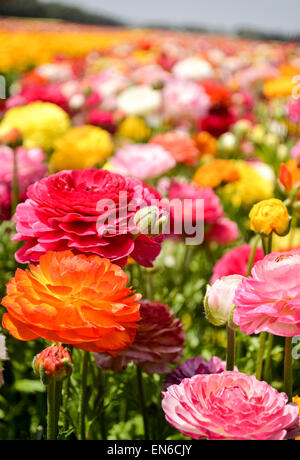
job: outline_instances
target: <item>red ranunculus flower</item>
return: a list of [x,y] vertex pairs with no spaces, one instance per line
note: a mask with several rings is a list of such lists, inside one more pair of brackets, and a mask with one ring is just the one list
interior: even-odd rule
[[31,262],[38,262],[41,255],[48,251],[61,251],[69,249],[89,255],[97,254],[117,263],[122,267],[126,264],[129,255],[142,265],[151,267],[151,263],[160,253],[162,237],[138,233],[134,220],[134,216],[139,209],[159,202],[161,197],[156,191],[134,178],[128,178],[100,169],[90,170],[62,171],[36,182],[27,189],[28,199],[17,207],[15,218],[17,225],[17,234],[14,238],[15,241],[25,241],[25,245],[16,253],[16,258],[20,263]]

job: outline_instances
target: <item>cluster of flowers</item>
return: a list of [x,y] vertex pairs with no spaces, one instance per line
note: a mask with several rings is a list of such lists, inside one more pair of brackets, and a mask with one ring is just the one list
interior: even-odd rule
[[[294,91],[294,76],[300,72],[300,48],[295,45],[265,44],[258,49],[256,43],[165,32],[163,41],[159,32],[118,31],[108,47],[112,32],[98,30],[88,33],[83,29],[84,46],[74,45],[66,56],[52,59],[57,42],[48,57],[36,60],[34,69],[22,73],[9,89],[9,96],[0,108],[0,220],[10,219],[13,213],[17,232],[13,239],[21,244],[15,255],[18,264],[30,264],[28,270],[19,268],[7,286],[7,294],[1,302],[6,310],[2,324],[17,340],[28,341],[42,338],[50,342],[70,345],[93,354],[97,366],[104,370],[123,371],[131,362],[147,373],[169,374],[164,383],[162,406],[167,421],[185,435],[197,439],[286,439],[298,436],[299,408],[291,399],[290,387],[285,383],[286,396],[259,378],[238,371],[231,359],[235,353],[229,349],[226,363],[216,356],[207,361],[200,356],[187,360],[173,371],[169,366],[181,364],[186,338],[183,325],[166,303],[141,298],[138,285],[127,287],[129,279],[124,269],[129,263],[151,268],[159,255],[165,238],[176,245],[186,241],[184,227],[180,236],[174,230],[178,223],[190,222],[196,230],[203,225],[206,250],[221,248],[212,272],[204,303],[207,319],[216,326],[226,325],[231,336],[237,328],[248,335],[266,332],[288,338],[300,335],[300,287],[297,269],[300,264],[300,251],[290,237],[296,235],[300,200],[300,144],[297,125],[300,121],[300,101]],[[58,344],[40,354],[35,363],[35,369],[47,374],[47,386],[52,376],[67,378],[72,358]],[[104,43],[99,52],[94,52],[94,34]],[[262,238],[262,249],[249,236],[254,232]],[[1,335],[0,360],[8,359]],[[164,219],[168,220],[168,233],[162,230]],[[290,213],[295,216],[295,225],[290,228]],[[169,209],[165,204],[168,200],[177,203]],[[286,357],[285,376],[291,371]],[[146,231],[155,223],[157,232]],[[288,244],[284,236],[290,231]]]

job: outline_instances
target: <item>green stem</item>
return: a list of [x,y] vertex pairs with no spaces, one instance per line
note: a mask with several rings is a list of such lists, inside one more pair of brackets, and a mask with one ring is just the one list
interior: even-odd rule
[[265,236],[263,235],[261,235],[262,246],[264,254],[265,255],[269,254],[268,253],[268,249],[267,247],[268,245],[266,243]]
[[[70,386],[71,372],[64,381],[63,384],[63,396],[62,394],[63,413],[62,417],[63,431],[67,431],[69,427],[69,407],[68,407],[70,392]],[[70,355],[72,358],[73,352],[73,346],[69,344],[69,349]]]
[[273,234],[271,233],[268,238],[267,243],[267,252],[269,255],[272,251],[272,236]]
[[70,380],[70,376],[68,376],[65,380],[63,384],[63,431],[67,431],[69,426],[69,419],[68,408],[69,396]]
[[267,350],[267,354],[265,363],[264,374],[264,380],[270,383],[271,377],[271,370],[272,356],[272,352],[274,340],[274,336],[273,334],[269,334],[268,337]]
[[85,351],[83,356],[81,374],[80,396],[79,403],[79,440],[86,440],[86,435],[85,420],[87,405],[87,379],[89,359],[89,352]]
[[227,332],[227,344],[226,365],[226,370],[228,371],[232,371],[234,370],[235,360],[235,334],[236,336],[235,330],[228,325],[226,326]]
[[[259,351],[258,351],[256,367],[256,378],[261,381],[263,368],[263,363],[265,352],[265,346],[267,334],[266,332],[261,332],[260,335]],[[271,252],[272,252],[272,233],[267,237],[261,234],[262,245],[264,253],[264,257],[265,256]],[[268,374],[269,370],[267,367],[266,371]]]
[[256,252],[257,247],[260,237],[261,236],[257,235],[256,236],[253,243],[252,247],[248,264],[247,277],[250,275],[254,260]]
[[147,297],[149,300],[153,300],[153,273],[151,269],[148,269],[146,273],[147,273],[147,284],[146,289]]
[[145,402],[144,392],[143,383],[143,378],[141,369],[137,366],[136,365],[137,371],[137,378],[139,393],[140,397],[140,401],[143,419],[144,429],[144,436],[145,440],[150,440],[149,431],[149,426],[148,421],[147,410]]
[[256,378],[259,380],[261,380],[262,376],[262,372],[264,355],[265,345],[267,332],[261,332],[260,335],[260,340],[259,349],[257,357],[256,370]]
[[286,337],[285,340],[285,345],[284,366],[284,390],[288,397],[290,403],[292,401],[293,385],[292,364],[292,338],[290,337]]
[[13,149],[13,170],[12,191],[12,197],[11,210],[11,214],[14,215],[19,201],[19,192],[18,175],[18,171],[17,156],[16,149]]
[[61,400],[61,396],[62,382],[56,382],[54,377],[47,386],[47,440],[56,440],[57,436],[58,426],[58,418]]

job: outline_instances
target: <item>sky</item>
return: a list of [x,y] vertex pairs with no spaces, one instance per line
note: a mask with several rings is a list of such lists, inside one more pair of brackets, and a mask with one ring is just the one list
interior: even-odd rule
[[[300,34],[300,0],[180,0],[64,0],[54,0],[63,4],[77,6],[93,12],[104,13],[127,22],[131,25],[142,25],[146,23],[157,24],[165,23],[169,25],[194,25],[221,28],[227,31],[232,31],[242,26],[246,26],[268,32],[273,32],[289,34]],[[45,3],[51,3],[51,0],[39,0]]]

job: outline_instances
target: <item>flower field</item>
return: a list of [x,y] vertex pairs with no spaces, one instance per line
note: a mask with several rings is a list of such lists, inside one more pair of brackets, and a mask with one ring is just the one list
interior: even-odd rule
[[0,335],[0,440],[8,440],[254,440],[283,440],[300,438],[300,379],[299,374],[300,298],[300,46],[296,43],[254,41],[228,37],[160,30],[127,29],[67,24],[56,21],[2,19],[0,25],[0,126],[0,280],[2,325]]

